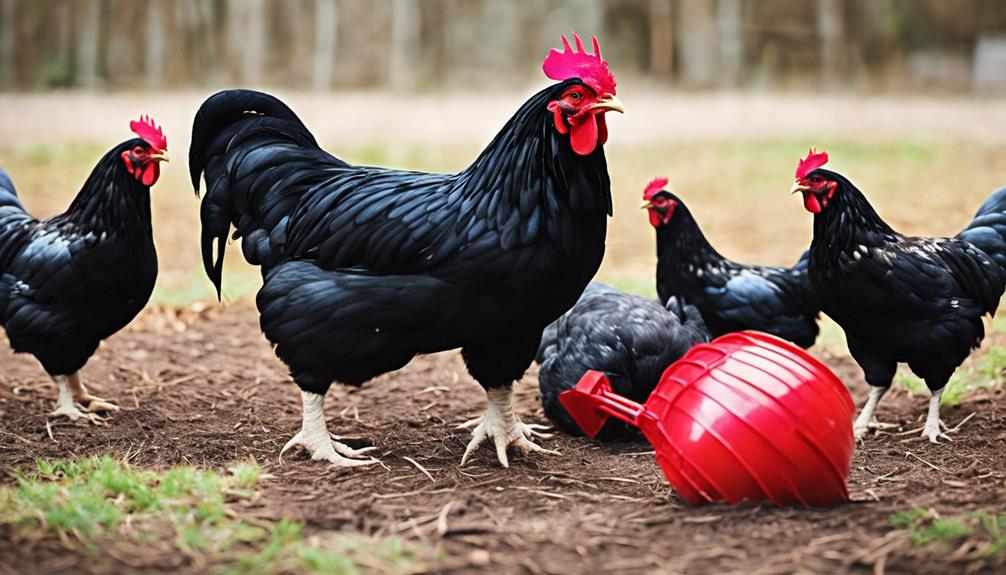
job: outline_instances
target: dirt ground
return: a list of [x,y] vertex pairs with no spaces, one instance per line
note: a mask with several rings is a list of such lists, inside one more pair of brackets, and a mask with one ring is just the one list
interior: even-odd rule
[[[341,531],[394,535],[442,546],[443,558],[432,567],[435,572],[580,573],[592,572],[731,573],[857,572],[890,573],[994,572],[997,565],[963,558],[963,554],[911,546],[904,532],[892,532],[889,514],[919,506],[944,514],[1003,509],[1006,492],[1006,396],[1001,390],[975,393],[959,406],[944,408],[944,420],[952,427],[974,413],[949,444],[933,446],[911,434],[885,434],[869,439],[855,454],[849,483],[854,502],[830,511],[774,508],[766,505],[685,507],[670,491],[645,441],[600,446],[588,440],[558,436],[543,443],[562,452],[560,456],[511,456],[511,470],[500,469],[491,450],[484,447],[464,469],[457,466],[469,435],[454,426],[482,411],[484,397],[455,352],[421,357],[399,372],[386,375],[358,389],[332,388],[327,405],[330,427],[353,443],[376,445],[385,467],[335,472],[298,454],[277,462],[279,450],[299,427],[299,394],[260,333],[254,308],[242,306],[147,311],[134,325],[107,341],[84,370],[85,381],[100,395],[116,399],[124,408],[104,427],[55,422],[48,433],[45,414],[52,408],[55,391],[33,358],[13,355],[0,344],[0,467],[28,466],[34,459],[110,453],[142,466],[159,467],[187,464],[216,468],[250,456],[263,464],[268,475],[261,483],[262,496],[248,512],[260,517],[302,519],[310,532]],[[0,539],[1,571],[46,573],[204,571],[179,555],[143,554],[129,558],[49,541],[27,546],[7,534]],[[925,401],[899,390],[886,396],[878,415],[909,430],[918,427]],[[517,388],[518,411],[526,420],[544,423],[532,371]],[[818,351],[863,400],[866,386],[849,358]],[[405,458],[414,458],[432,475],[432,480]]]

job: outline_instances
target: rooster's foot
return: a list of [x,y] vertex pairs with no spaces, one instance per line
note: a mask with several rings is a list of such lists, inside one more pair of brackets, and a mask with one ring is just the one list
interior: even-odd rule
[[495,446],[498,460],[504,468],[508,468],[509,464],[506,452],[508,446],[514,445],[526,454],[533,452],[556,455],[560,452],[543,448],[530,440],[535,436],[547,438],[552,435],[539,432],[546,426],[522,423],[513,411],[511,400],[512,387],[486,389],[489,405],[484,415],[459,425],[459,428],[473,428],[472,435],[462,458],[461,465],[465,465],[476,449],[485,441],[491,438]]
[[933,425],[927,422],[920,437],[923,439],[927,439],[934,444],[939,444],[939,439],[943,439],[947,441],[953,441],[951,437],[945,433],[940,428],[940,422],[938,421]]
[[72,421],[85,420],[95,425],[104,425],[106,420],[94,413],[82,411],[78,406],[71,402],[67,404],[60,403],[56,409],[49,414],[50,418],[66,417]]
[[896,429],[900,427],[898,424],[881,422],[874,418],[862,425],[858,423],[854,426],[854,435],[856,440],[862,440],[868,431],[873,430],[883,430]]
[[301,430],[285,444],[280,453],[280,462],[284,453],[294,446],[301,446],[311,453],[311,459],[317,461],[327,461],[335,467],[353,467],[364,466],[380,463],[376,458],[355,459],[370,451],[374,451],[377,447],[370,447],[355,449],[333,439],[334,437],[328,432],[323,409],[324,395],[302,391],[303,411],[303,425]]
[[85,409],[91,412],[112,412],[119,411],[120,407],[116,404],[110,401],[85,393],[83,396],[76,398],[76,401],[80,403]]
[[72,381],[77,375],[70,376],[58,375],[51,377],[57,385],[58,391],[57,405],[56,409],[49,414],[51,418],[61,417],[65,417],[73,421],[84,419],[95,425],[100,425],[104,424],[105,420],[94,413],[86,412],[81,410],[81,406],[76,403],[73,392],[74,386]]
[[876,386],[871,386],[869,397],[861,412],[855,421],[853,427],[854,436],[856,441],[861,441],[869,430],[874,429],[884,429],[888,424],[884,424],[877,421],[874,415],[876,407],[882,397],[885,395],[889,388]]
[[66,382],[71,393],[75,401],[88,411],[93,412],[112,412],[119,411],[121,407],[110,401],[90,394],[80,380],[79,374],[75,373],[66,377]]
[[944,389],[939,389],[933,393],[929,403],[929,407],[926,420],[921,437],[928,440],[934,444],[938,444],[941,438],[951,442],[953,440],[946,434],[941,431],[941,422],[939,413],[940,409],[940,400]]

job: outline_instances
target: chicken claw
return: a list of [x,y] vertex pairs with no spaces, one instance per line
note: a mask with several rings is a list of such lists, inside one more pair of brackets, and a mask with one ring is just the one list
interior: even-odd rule
[[510,468],[506,451],[508,446],[514,445],[526,454],[533,452],[558,455],[558,451],[546,449],[532,442],[531,437],[538,436],[544,438],[551,437],[551,434],[540,433],[539,429],[548,429],[544,426],[522,423],[513,411],[511,400],[512,387],[485,390],[489,404],[484,415],[460,424],[458,428],[472,428],[472,438],[468,444],[462,458],[461,465],[465,465],[476,449],[486,440],[491,438],[495,446],[498,460],[504,468]]
[[941,431],[941,422],[939,413],[940,409],[940,402],[944,389],[939,389],[933,393],[929,403],[929,407],[926,420],[921,437],[928,440],[934,444],[938,444],[941,438],[947,441],[953,441],[948,435]]
[[72,421],[76,421],[82,419],[86,420],[95,425],[105,425],[105,419],[94,413],[81,411],[78,406],[72,403],[68,404],[61,404],[53,411],[48,415],[52,418],[65,417]]
[[120,407],[110,401],[94,396],[88,394],[76,400],[86,409],[91,412],[115,412],[120,410]]
[[65,417],[73,421],[84,419],[95,425],[103,425],[106,421],[94,413],[90,413],[81,411],[80,406],[75,402],[74,397],[71,391],[71,385],[68,385],[69,376],[53,376],[52,378],[57,385],[58,391],[57,406],[55,410],[50,413],[50,417]]
[[854,436],[857,441],[862,441],[864,438],[866,433],[871,430],[879,430],[896,429],[900,427],[898,424],[881,422],[874,417],[864,425],[858,425],[854,426]]
[[88,411],[93,412],[112,412],[119,411],[121,407],[110,401],[90,394],[85,387],[80,381],[79,374],[75,373],[66,378],[68,386],[74,400]]
[[303,413],[303,422],[302,429],[284,445],[280,453],[280,463],[284,453],[294,446],[300,446],[311,452],[311,459],[317,461],[327,461],[335,468],[367,466],[380,462],[376,458],[354,459],[377,448],[371,447],[355,449],[335,440],[335,436],[328,432],[323,409],[324,395],[302,391]]
[[871,429],[882,429],[886,426],[897,427],[890,424],[884,424],[877,421],[874,415],[876,407],[880,400],[887,392],[889,388],[876,386],[871,386],[868,400],[854,423],[853,428],[854,436],[856,441],[862,441],[866,433]]

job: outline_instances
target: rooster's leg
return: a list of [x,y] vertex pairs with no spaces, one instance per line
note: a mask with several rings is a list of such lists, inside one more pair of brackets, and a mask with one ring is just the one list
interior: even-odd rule
[[301,446],[311,453],[312,459],[326,461],[337,467],[346,467],[363,466],[378,463],[377,459],[372,458],[362,459],[353,459],[369,451],[376,450],[376,446],[359,449],[354,449],[344,444],[334,440],[328,431],[324,413],[324,395],[308,392],[302,390],[303,416],[302,430],[287,442],[281,451],[280,458],[286,451],[295,446]]
[[950,437],[942,432],[940,428],[940,401],[943,393],[943,389],[933,392],[929,404],[928,413],[921,437],[928,440],[932,443],[938,443],[938,439],[941,438],[951,441]]
[[461,424],[459,428],[473,427],[472,438],[468,444],[462,458],[461,465],[465,465],[471,455],[484,440],[491,439],[495,446],[498,459],[505,469],[509,467],[506,450],[509,445],[515,445],[525,453],[536,452],[548,454],[558,454],[557,451],[545,449],[530,441],[533,436],[550,437],[536,430],[545,428],[543,426],[523,424],[514,412],[511,400],[512,385],[501,388],[491,388],[486,390],[488,405],[485,415]]
[[869,397],[860,414],[856,420],[853,429],[856,440],[861,440],[869,429],[873,429],[882,428],[888,425],[877,422],[874,416],[875,410],[881,398],[885,395],[889,388],[885,387],[871,386]]
[[75,373],[67,377],[69,388],[75,401],[91,412],[100,412],[119,411],[119,406],[107,400],[91,395],[80,381],[79,373]]
[[104,420],[96,414],[82,411],[80,409],[74,400],[73,394],[69,385],[67,376],[58,375],[52,377],[53,381],[57,384],[58,390],[57,408],[49,414],[52,417],[66,417],[74,421],[81,419],[87,420],[96,425],[102,424]]

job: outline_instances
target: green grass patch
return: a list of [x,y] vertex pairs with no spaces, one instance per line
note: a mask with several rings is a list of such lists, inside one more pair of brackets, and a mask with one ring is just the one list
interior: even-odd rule
[[276,573],[357,573],[373,570],[390,573],[410,573],[426,569],[424,561],[434,556],[434,551],[393,539],[378,539],[338,533],[306,537],[302,523],[286,520],[273,522],[241,517],[241,505],[259,498],[256,488],[263,471],[255,462],[241,462],[229,467],[227,474],[181,466],[163,472],[139,469],[107,456],[73,460],[37,461],[34,470],[15,472],[16,484],[0,488],[0,524],[11,525],[25,538],[37,540],[55,536],[66,542],[78,541],[93,554],[111,545],[119,546],[117,553],[140,553],[149,546],[176,551],[212,567],[213,572],[268,575]]
[[971,554],[976,558],[987,558],[1006,559],[1006,513],[993,513],[985,510],[949,517],[942,517],[934,512],[918,508],[892,514],[888,519],[892,525],[907,532],[913,544],[920,547],[936,545],[949,549],[958,547],[966,542],[970,543],[974,550]]

